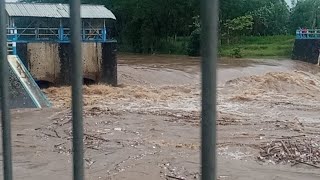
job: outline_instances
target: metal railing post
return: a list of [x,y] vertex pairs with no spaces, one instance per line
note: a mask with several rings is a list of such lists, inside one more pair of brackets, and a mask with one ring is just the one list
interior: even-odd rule
[[107,30],[105,26],[102,30],[102,41],[105,42],[106,42],[107,38]]
[[202,180],[212,180],[216,179],[216,76],[218,44],[218,26],[219,4],[218,0],[201,0],[201,37],[202,73],[202,127],[201,136],[202,140],[201,161],[202,166],[201,167]]
[[80,0],[71,0],[70,3],[70,12],[71,34],[72,58],[72,108],[73,140],[73,180],[84,180],[84,171],[83,134],[83,128],[82,105],[82,90],[83,76],[82,67],[81,44],[81,28],[80,5]]
[[5,0],[0,0],[0,87],[1,95],[0,93],[1,101],[1,113],[2,133],[2,137],[3,159],[3,166],[4,180],[12,180],[12,161],[11,138],[11,127],[10,112],[8,100],[9,100],[9,91],[8,87],[9,81],[8,63],[7,56],[7,51],[6,20],[7,17],[5,7]]
[[63,27],[60,26],[58,30],[58,33],[59,41],[63,41],[64,34],[64,30]]
[[17,29],[18,28],[14,27],[14,37],[12,43],[12,45],[13,55],[17,55],[17,42],[18,38]]
[[60,18],[60,23],[58,31],[59,41],[63,41],[64,34],[63,23],[62,25],[62,21]]

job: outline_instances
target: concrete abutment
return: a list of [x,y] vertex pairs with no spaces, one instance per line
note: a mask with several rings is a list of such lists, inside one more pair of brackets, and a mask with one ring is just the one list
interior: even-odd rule
[[[71,43],[45,42],[29,42],[23,43],[19,42],[17,45],[17,54],[22,60],[24,64],[37,82],[47,82],[52,85],[58,86],[71,84],[71,75],[72,71],[71,64]],[[116,86],[117,84],[117,55],[116,42],[82,42],[82,61],[78,61],[83,63],[83,78],[85,82],[106,84]]]

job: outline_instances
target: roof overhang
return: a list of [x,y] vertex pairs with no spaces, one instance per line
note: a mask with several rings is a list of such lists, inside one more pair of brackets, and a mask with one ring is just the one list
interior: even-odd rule
[[[8,14],[9,17],[35,17],[58,18],[68,18],[70,17],[69,6],[68,4],[58,4],[36,3],[6,3],[6,10]],[[82,5],[81,6],[81,18],[86,19],[111,19],[116,20],[116,18],[114,14],[108,9],[102,5],[88,5],[84,4]]]

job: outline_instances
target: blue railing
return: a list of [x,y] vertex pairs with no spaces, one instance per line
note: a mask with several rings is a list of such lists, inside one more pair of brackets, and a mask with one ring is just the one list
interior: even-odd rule
[[[23,42],[41,42],[46,41],[59,42],[63,43],[66,42],[70,42],[71,36],[70,28],[65,28],[62,27],[58,28],[7,28],[7,42],[10,42],[12,45],[12,54],[16,54],[17,49],[16,48],[16,43]],[[106,42],[111,40],[109,36],[108,38],[107,32],[107,28],[94,29],[92,28],[82,28],[81,33],[81,38],[82,42]]]
[[296,33],[296,39],[320,39],[320,29],[300,29],[302,30],[297,30]]
[[[48,41],[65,42],[69,42],[71,37],[70,36],[70,28],[7,28],[7,41],[18,42],[40,41]],[[107,34],[107,28],[101,28],[97,29],[89,28],[83,28],[81,31],[81,40],[85,42],[106,42],[111,39],[109,38]]]

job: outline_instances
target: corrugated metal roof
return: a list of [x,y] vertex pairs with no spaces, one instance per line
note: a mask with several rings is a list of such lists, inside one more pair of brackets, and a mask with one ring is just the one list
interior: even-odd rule
[[[40,17],[61,18],[69,18],[69,5],[67,4],[55,4],[35,3],[6,3],[6,10],[9,16],[14,17]],[[105,7],[101,5],[81,5],[81,14],[82,18],[86,18],[99,19],[103,18],[108,19],[116,19],[116,18],[112,12]]]

